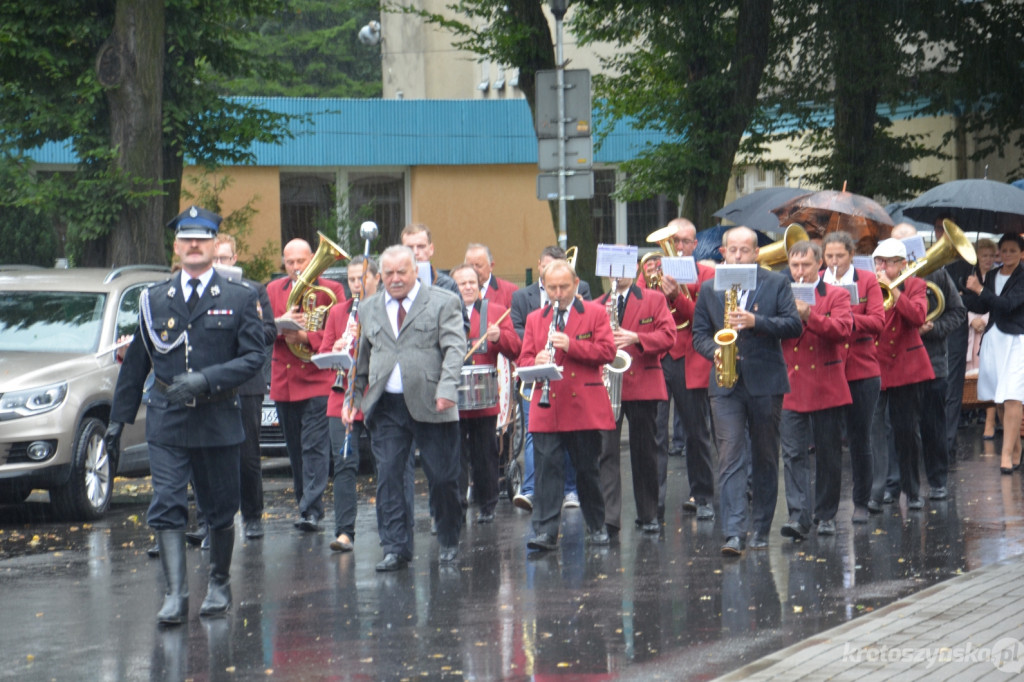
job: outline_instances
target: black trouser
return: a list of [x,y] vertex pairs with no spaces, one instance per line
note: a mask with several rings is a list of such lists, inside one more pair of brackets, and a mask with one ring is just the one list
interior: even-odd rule
[[[902,386],[889,388],[880,394],[880,404],[884,406],[888,417],[892,448],[890,453],[887,447],[882,450],[888,458],[888,467],[875,471],[873,491],[876,501],[881,501],[883,487],[895,497],[901,491],[907,494],[909,500],[919,497],[920,485],[918,467],[918,462],[921,456],[921,443],[919,426],[922,382]],[[873,446],[877,447],[888,439],[887,434],[883,431]],[[878,486],[880,476],[885,479],[884,486]],[[893,475],[894,471],[898,471],[898,482]],[[877,419],[875,427],[877,433],[880,426]],[[880,457],[876,454],[875,461],[879,461]]]
[[535,485],[532,518],[533,531],[537,534],[547,533],[554,537],[558,537],[563,496],[565,459],[566,449],[576,471],[577,492],[586,525],[589,530],[595,531],[604,527],[604,505],[600,487],[597,460],[600,444],[600,432],[596,430],[561,432],[534,432]]
[[945,408],[946,414],[946,433],[948,453],[952,453],[959,423],[962,406],[963,388],[965,379],[967,346],[969,337],[969,326],[965,323],[953,330],[947,337],[947,392]]
[[659,404],[666,401],[648,400],[644,401],[623,401],[621,414],[614,431],[601,431],[601,447],[598,465],[602,495],[604,502],[606,526],[617,529],[621,528],[621,507],[620,444],[623,419],[629,420],[629,446],[633,489],[637,518],[643,523],[655,521],[658,513],[659,465],[659,443],[655,436]]
[[[780,427],[780,434],[789,520],[798,522],[805,527],[810,527],[811,522],[833,520],[837,512],[841,490],[842,456],[840,425],[844,410],[841,406],[807,413],[783,410]],[[809,446],[812,432],[815,449],[815,481],[813,489],[813,518]]]
[[328,421],[326,413],[327,396],[318,396],[306,400],[276,402],[292,471],[294,490],[300,514],[324,518],[324,511],[322,496],[328,482],[331,448]]
[[261,518],[264,510],[261,462],[259,439],[261,423],[263,395],[240,395],[241,409],[245,439],[240,446],[240,503],[243,520],[247,521]]
[[328,417],[334,466],[333,493],[335,528],[335,535],[347,534],[354,541],[358,501],[356,489],[357,477],[360,459],[359,441],[360,433],[365,427],[362,421],[353,421],[348,439],[350,444],[345,452],[346,428],[339,417]]
[[849,447],[853,484],[852,498],[855,507],[865,507],[870,499],[873,481],[872,433],[874,428],[884,428],[873,424],[873,418],[880,391],[880,377],[876,376],[849,382],[852,401],[845,409],[847,439]]
[[187,484],[192,476],[197,500],[211,529],[220,530],[232,527],[239,504],[239,447],[235,445],[201,448],[187,448],[148,442],[153,495],[148,512],[148,523],[154,530],[180,530],[186,528],[188,517]]
[[[712,461],[712,450],[710,424],[710,412],[707,388],[687,389],[685,382],[685,356],[676,361],[667,354],[661,361],[666,380],[666,384],[675,403],[677,414],[682,418],[686,440],[686,463],[691,496],[699,504],[712,503],[714,494],[714,475]],[[659,423],[657,428],[666,435],[671,422],[668,413],[665,409],[666,423]]]
[[499,468],[496,429],[497,415],[482,417],[460,419],[461,466],[460,481],[460,498],[464,498],[471,470],[473,483],[474,499],[477,503],[481,514],[490,514],[494,512],[499,497]]
[[938,377],[921,384],[921,402],[920,425],[923,461],[927,479],[931,488],[946,487],[949,463],[949,444],[947,432],[947,416],[946,409],[948,393],[947,377]]

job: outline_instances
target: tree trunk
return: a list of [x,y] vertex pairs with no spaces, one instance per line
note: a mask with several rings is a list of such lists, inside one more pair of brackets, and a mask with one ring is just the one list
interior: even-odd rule
[[111,145],[118,150],[117,167],[130,180],[133,193],[149,193],[125,203],[110,233],[108,258],[113,266],[142,263],[167,264],[164,242],[164,212],[162,144],[162,99],[165,41],[165,9],[163,0],[118,0],[114,28],[111,38],[101,51],[97,66],[101,83],[106,86],[110,118]]
[[876,157],[876,134],[878,94],[877,82],[879,77],[877,42],[888,38],[878,35],[878,17],[873,14],[874,3],[835,2],[831,14],[832,20],[831,35],[835,37],[833,57],[835,81],[833,174],[834,186],[824,188],[839,190],[847,182],[850,191],[871,196],[886,189],[871,186]]

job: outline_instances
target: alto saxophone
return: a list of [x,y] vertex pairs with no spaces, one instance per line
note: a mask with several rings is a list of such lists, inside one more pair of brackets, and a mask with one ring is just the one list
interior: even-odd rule
[[[617,422],[621,413],[622,374],[631,366],[631,356],[623,349],[617,349],[616,356],[612,362],[602,366],[602,379],[611,403],[614,418]],[[617,280],[613,279],[606,308],[613,333],[619,329],[618,316],[618,303]]]
[[725,388],[732,388],[738,380],[738,373],[736,365],[736,356],[737,352],[736,343],[739,333],[730,325],[730,313],[738,310],[738,295],[739,285],[733,285],[725,294],[724,317],[724,327],[714,334],[714,341],[718,346],[714,353],[715,378],[718,385]]

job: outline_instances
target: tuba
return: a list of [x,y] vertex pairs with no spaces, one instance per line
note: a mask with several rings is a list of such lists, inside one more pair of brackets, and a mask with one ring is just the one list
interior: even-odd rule
[[[640,263],[641,273],[648,288],[661,290],[662,284],[662,273],[660,263],[649,277],[645,267],[648,261],[655,258],[660,259],[662,255],[670,258],[678,256],[673,243],[672,238],[678,230],[670,226],[666,226],[655,231],[648,235],[646,239],[648,243],[658,243],[662,250],[662,254],[655,252],[649,252],[642,257]],[[689,299],[693,299],[687,285],[680,284],[680,295]],[[687,321],[675,326],[677,330],[685,329],[690,323]],[[675,312],[674,307],[670,312]]]
[[[612,362],[602,366],[602,379],[609,396],[614,418],[617,422],[621,414],[622,375],[631,365],[632,359],[628,352],[623,349],[617,349],[616,356]],[[606,307],[611,327],[613,332],[619,329],[618,316],[618,307],[617,282],[614,278]]]
[[809,240],[809,236],[805,229],[798,223],[792,223],[786,228],[783,238],[760,249],[756,261],[761,266],[770,269],[787,261],[789,251],[797,242]]
[[[306,268],[299,273],[287,300],[286,310],[292,310],[297,305],[306,316],[305,331],[319,331],[323,329],[329,309],[338,301],[333,291],[315,284],[317,278],[336,260],[351,258],[347,253],[322,233],[318,232],[320,239],[318,248]],[[295,356],[307,363],[315,352],[306,344],[297,344],[287,343],[288,347]],[[317,291],[325,292],[332,302],[328,305],[316,306]]]
[[[928,249],[924,256],[906,269],[890,284],[879,283],[882,290],[884,308],[889,311],[895,303],[891,288],[897,287],[912,276],[924,277],[960,257],[972,265],[976,265],[977,259],[973,246],[958,226],[949,219],[943,220],[944,236]],[[927,312],[927,321],[934,321],[944,312],[945,304],[944,296],[938,286],[930,282],[925,282],[936,298],[936,306]]]
[[714,334],[714,341],[718,346],[714,353],[715,378],[719,386],[726,388],[732,388],[738,380],[738,373],[736,365],[737,353],[736,342],[738,338],[738,332],[731,327],[729,321],[729,314],[737,309],[738,301],[738,285],[733,285],[725,294],[724,317],[724,327]]

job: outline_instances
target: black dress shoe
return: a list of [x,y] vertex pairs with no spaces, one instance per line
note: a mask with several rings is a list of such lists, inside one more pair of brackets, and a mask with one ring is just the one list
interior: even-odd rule
[[606,529],[604,527],[589,532],[586,539],[591,545],[600,546],[610,545],[610,537]]
[[146,552],[149,557],[154,558],[159,558],[160,554],[160,549],[158,543],[157,543],[147,548]]
[[318,516],[314,515],[303,515],[297,525],[298,528],[306,532],[317,532],[321,530],[320,520]]
[[748,546],[753,550],[763,550],[768,548],[768,539],[766,534],[758,531],[755,531]]
[[265,533],[262,520],[259,518],[244,521],[244,529],[245,537],[249,539],[255,539],[262,538]]
[[790,521],[782,526],[779,533],[784,537],[789,537],[795,540],[805,540],[810,532],[809,528],[796,521]]
[[682,509],[687,512],[694,513],[698,510],[698,504],[692,496],[688,500],[684,501],[682,505]]
[[744,549],[744,542],[738,536],[732,536],[727,539],[725,544],[721,548],[721,553],[725,556],[735,557],[741,555]]
[[556,549],[557,545],[557,539],[550,534],[546,533],[541,533],[530,539],[527,543],[527,547],[532,550],[543,551],[548,551]]
[[405,567],[408,562],[398,554],[394,553],[387,553],[382,561],[376,564],[375,569],[378,572],[391,572],[399,570]]
[[660,533],[661,529],[661,525],[656,521],[646,523],[642,524],[641,529],[643,533],[648,534],[656,534]]
[[494,522],[495,516],[493,512],[488,513],[480,512],[475,516],[475,522],[481,524],[486,524]]
[[456,543],[455,545],[446,546],[442,545],[439,552],[439,563],[444,564],[454,562],[457,556],[459,547]]

